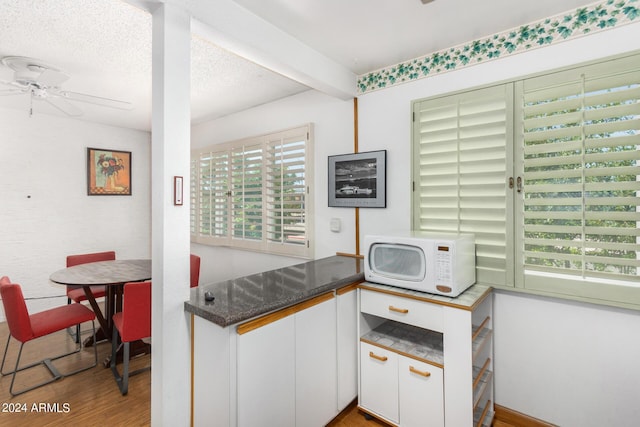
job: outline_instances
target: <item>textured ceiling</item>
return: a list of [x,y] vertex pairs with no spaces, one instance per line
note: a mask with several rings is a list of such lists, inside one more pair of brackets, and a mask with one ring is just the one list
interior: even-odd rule
[[[235,0],[235,2],[336,63],[355,73],[360,74],[563,12],[593,2],[582,0],[484,0],[480,2],[465,0],[436,0],[425,5],[419,0]],[[84,111],[83,119],[139,129],[150,129],[151,109],[151,19],[149,14],[121,0],[0,0],[0,56],[26,56],[36,58],[67,73],[70,77],[63,85],[64,90],[129,101],[135,106],[130,112],[77,102]],[[192,121],[197,122],[215,118],[307,90],[306,86],[236,56],[197,35],[192,38]],[[0,106],[29,110],[28,95],[0,96]],[[62,114],[43,102],[35,102],[34,114]],[[12,80],[12,71],[0,65],[0,80]],[[225,2],[229,0],[171,0],[180,3]]]

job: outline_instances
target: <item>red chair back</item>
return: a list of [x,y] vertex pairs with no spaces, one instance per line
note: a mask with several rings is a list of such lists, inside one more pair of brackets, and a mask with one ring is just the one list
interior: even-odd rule
[[85,254],[71,255],[67,256],[66,261],[67,267],[71,267],[76,265],[95,262],[104,261],[115,260],[116,256],[115,251],[108,251],[104,252],[92,253]]
[[20,285],[16,284],[6,283],[4,276],[0,285],[0,293],[4,307],[6,319],[11,335],[17,340],[23,343],[31,340],[34,336],[29,315]]
[[190,287],[194,287],[198,286],[199,282],[200,268],[200,262],[201,260],[199,256],[192,254],[190,256]]
[[124,291],[122,315],[122,328],[120,331],[121,338],[123,342],[129,342],[151,336],[151,281],[145,282],[132,282],[124,284]]

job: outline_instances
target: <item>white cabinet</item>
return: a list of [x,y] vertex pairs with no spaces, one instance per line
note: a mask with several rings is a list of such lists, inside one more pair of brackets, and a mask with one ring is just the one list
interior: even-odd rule
[[338,392],[337,413],[348,406],[357,396],[358,391],[357,382],[358,333],[357,326],[358,309],[357,302],[357,288],[355,284],[340,289],[336,291],[337,313],[337,364]]
[[332,292],[284,310],[258,318],[237,326],[237,401],[238,427],[273,426],[285,427],[292,426],[324,426],[339,413],[337,402],[337,331],[336,301]]
[[295,324],[293,316],[289,316],[238,336],[237,343],[237,358],[238,362],[237,381],[238,392],[237,398],[238,408],[250,408],[250,410],[238,411],[238,427],[271,426],[279,426],[286,427],[295,425],[295,342],[294,338]]
[[[323,426],[335,416],[337,400],[336,325],[336,311],[335,298],[295,313],[295,408],[296,426]],[[281,424],[267,424],[280,426]]]
[[440,426],[444,425],[443,378],[443,370],[436,366],[405,357],[400,356],[398,366],[399,387],[400,419],[404,427]]
[[386,419],[397,423],[399,416],[398,393],[398,358],[397,354],[391,351],[365,343],[360,343],[360,356],[361,390],[359,398],[360,405],[365,408],[372,408],[380,415]]
[[443,385],[443,370],[439,367],[410,358],[384,348],[361,342],[360,367],[361,365],[361,387],[360,406],[374,411],[385,419],[404,426],[444,426]]
[[420,426],[490,426],[493,414],[491,287],[475,285],[456,298],[452,298],[401,289],[367,282],[360,285],[358,327],[360,339],[359,392],[359,407],[365,412],[386,422],[403,427]]

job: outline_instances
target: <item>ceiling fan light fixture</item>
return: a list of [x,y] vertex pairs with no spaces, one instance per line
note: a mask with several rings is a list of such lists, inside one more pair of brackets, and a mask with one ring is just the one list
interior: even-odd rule
[[[8,89],[0,89],[0,96],[12,95],[29,94],[31,102],[35,101],[44,101],[63,113],[72,117],[80,117],[84,112],[69,101],[78,101],[95,105],[125,110],[131,110],[133,106],[128,102],[81,93],[69,92],[61,90],[61,85],[71,76],[34,58],[15,56],[8,56],[0,59],[0,63],[8,68],[14,70],[13,81],[6,81],[0,80],[0,85],[13,86]],[[34,113],[31,105],[30,110],[30,116]]]
[[421,0],[422,4],[427,4],[432,2],[435,0]]

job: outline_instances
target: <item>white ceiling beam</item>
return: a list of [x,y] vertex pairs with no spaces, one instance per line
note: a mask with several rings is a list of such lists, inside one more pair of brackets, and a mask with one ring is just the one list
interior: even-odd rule
[[172,3],[184,7],[192,16],[192,32],[220,47],[272,71],[278,73],[302,84],[335,97],[346,100],[354,98],[357,93],[356,87],[357,79],[356,74],[259,17],[230,0],[125,0],[130,4],[150,11],[156,3]]

